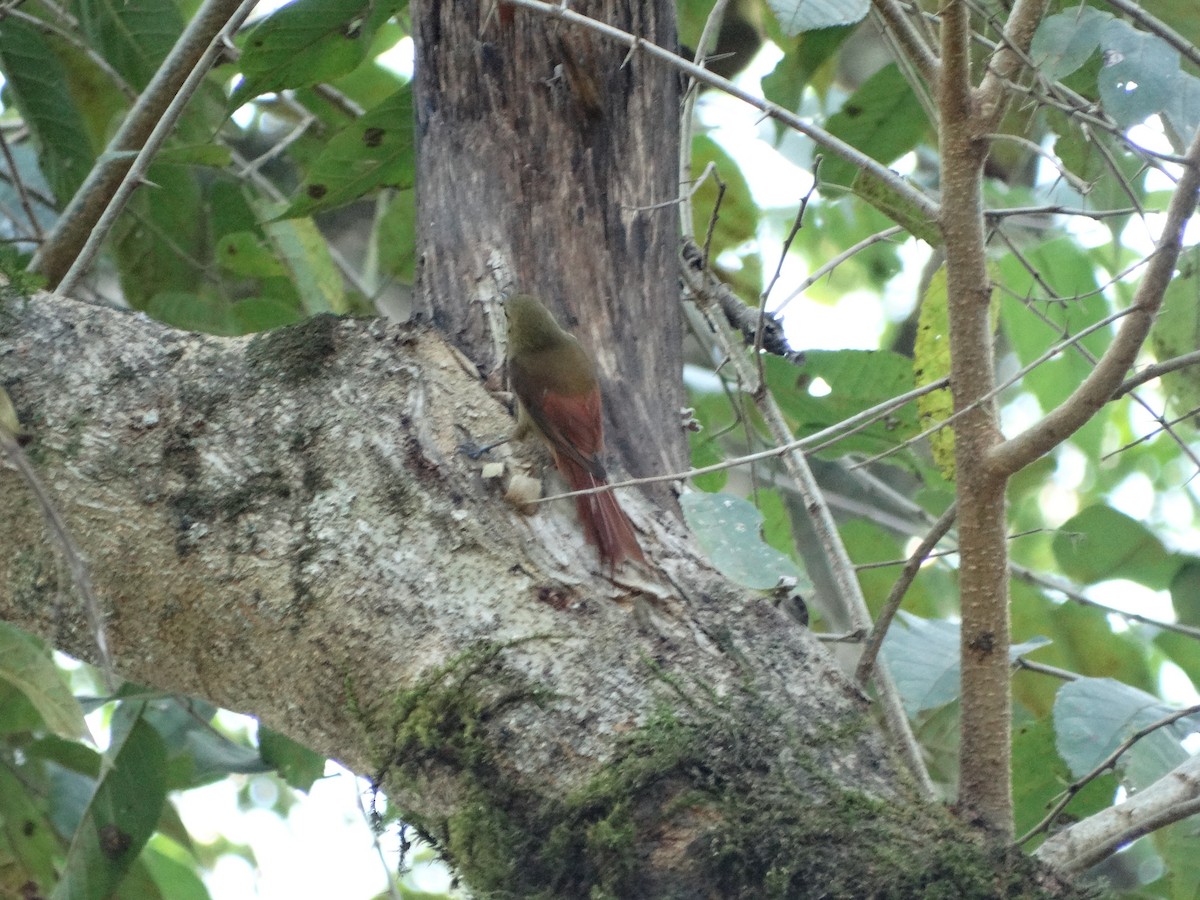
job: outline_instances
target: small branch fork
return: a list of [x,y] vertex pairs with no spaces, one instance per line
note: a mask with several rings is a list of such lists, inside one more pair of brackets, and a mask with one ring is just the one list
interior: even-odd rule
[[[1090,771],[1069,785],[1047,815],[1027,833],[1018,839],[1017,844],[1023,844],[1040,834],[1047,832],[1073,798],[1088,784],[1110,769],[1114,768],[1119,758],[1139,741],[1158,730],[1173,724],[1181,719],[1200,713],[1200,705],[1194,705],[1174,712],[1137,731],[1117,747]],[[1200,783],[1195,786],[1200,789]]]

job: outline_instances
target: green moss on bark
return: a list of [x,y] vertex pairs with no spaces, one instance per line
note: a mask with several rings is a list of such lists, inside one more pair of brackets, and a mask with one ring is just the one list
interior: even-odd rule
[[673,683],[664,703],[646,722],[618,742],[613,758],[582,787],[566,795],[514,773],[496,755],[497,713],[514,706],[549,703],[553,698],[502,665],[503,646],[485,645],[463,655],[397,699],[392,744],[380,778],[408,795],[437,791],[446,799],[444,816],[411,814],[404,817],[437,844],[447,859],[478,895],[560,898],[652,897],[863,898],[986,900],[1051,896],[1039,888],[1033,863],[1019,854],[998,853],[940,809],[898,789],[895,796],[880,797],[846,784],[827,760],[850,757],[867,721],[863,712],[823,736],[786,734],[780,719],[751,689],[720,699],[700,689],[689,695]]

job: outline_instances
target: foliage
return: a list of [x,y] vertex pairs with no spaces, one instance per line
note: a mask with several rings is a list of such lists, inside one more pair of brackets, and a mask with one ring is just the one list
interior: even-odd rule
[[[95,293],[184,328],[225,335],[258,333],[327,313],[359,313],[414,278],[414,156],[411,88],[382,59],[409,31],[405,3],[298,0],[243,31],[196,96],[107,243]],[[1195,696],[1200,672],[1200,546],[1195,542],[1197,369],[1184,367],[1108,403],[1086,427],[1013,478],[1008,491],[1015,657],[1042,664],[1015,675],[1014,772],[1018,834],[1034,826],[1061,791],[1137,730]],[[1161,0],[1149,25],[1094,0],[1080,5],[1059,0],[1037,29],[1012,107],[994,139],[985,188],[998,372],[1013,377],[1000,396],[1005,433],[1015,434],[1066,400],[1105,351],[1140,278],[1187,145],[1200,125],[1200,23],[1191,0]],[[256,744],[223,731],[210,706],[124,690],[102,713],[113,740],[103,755],[82,737],[82,710],[71,693],[90,688],[85,675],[69,676],[39,643],[5,628],[0,642],[0,894],[31,884],[45,896],[101,897],[117,884],[136,896],[206,896],[196,872],[211,856],[191,841],[166,796],[235,773],[274,771],[301,792],[323,771],[320,759],[263,728]],[[848,249],[862,244],[787,311],[799,360],[763,359],[765,381],[797,439],[808,437],[947,374],[946,280],[937,231],[879,178],[829,154],[786,260],[788,271],[812,272]],[[29,0],[0,20],[4,138],[13,140],[0,189],[0,227],[18,252],[29,252],[84,182],[135,94],[149,83],[193,9],[169,0],[65,5]],[[932,95],[910,66],[891,63],[865,71],[852,63],[890,41],[849,26],[867,12],[858,1],[818,3],[736,3],[715,50],[728,46],[743,67],[768,40],[781,51],[760,84],[765,95],[933,193],[941,187]],[[872,613],[879,612],[903,557],[953,498],[953,444],[943,436],[950,406],[939,396],[895,408],[835,442],[825,438],[812,454]],[[803,526],[805,511],[772,459],[695,481],[683,508],[721,571],[757,590],[797,577],[819,548]],[[952,536],[916,578],[885,650],[939,787],[952,794],[957,778],[957,564]],[[728,189],[706,182],[692,198],[699,238],[716,214],[710,255],[720,273],[752,305],[776,268],[801,188],[764,195],[761,181],[717,131],[695,130],[692,176],[712,165]],[[697,467],[772,446],[751,387],[712,367],[689,384],[701,432],[691,442]],[[1191,821],[1151,833],[1099,873],[1138,896],[1191,897],[1200,883]],[[1149,784],[1181,761],[1197,720],[1187,717],[1139,742],[1112,769],[1075,792],[1066,816],[1080,819]],[[1140,366],[1194,352],[1200,332],[1197,249],[1187,248]],[[812,172],[819,146],[768,123],[757,134],[779,158]],[[695,43],[711,2],[679,0],[682,39]],[[976,61],[995,43],[1000,4],[981,3]],[[842,328],[811,349],[809,324],[841,308]],[[140,805],[118,828],[107,817],[112,804],[136,795]],[[36,560],[12,559],[13,581],[35,576]],[[860,321],[846,304],[864,295],[877,316]],[[368,237],[360,246],[345,241],[346,222]],[[865,243],[897,223],[902,234]],[[767,298],[779,304],[789,278]],[[304,334],[320,339],[322,319]]]

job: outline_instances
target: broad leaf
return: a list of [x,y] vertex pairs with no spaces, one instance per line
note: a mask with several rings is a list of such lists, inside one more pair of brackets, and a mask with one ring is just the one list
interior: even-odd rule
[[699,492],[686,494],[680,500],[687,524],[716,568],[728,578],[748,588],[766,590],[778,587],[783,580],[794,580],[802,591],[812,589],[804,575],[791,559],[764,542],[762,536],[762,514],[751,504],[742,498],[726,494],[713,494]]

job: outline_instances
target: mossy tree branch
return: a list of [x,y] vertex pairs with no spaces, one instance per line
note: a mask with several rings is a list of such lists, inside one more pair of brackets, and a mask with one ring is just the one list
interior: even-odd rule
[[[106,605],[117,674],[158,689],[194,694],[247,713],[364,773],[376,775],[409,818],[436,841],[472,886],[519,894],[631,896],[632,884],[654,896],[693,896],[716,885],[728,896],[797,895],[814,882],[879,896],[941,884],[956,897],[993,897],[996,878],[1034,897],[1039,878],[1023,860],[996,857],[912,790],[875,729],[865,702],[811,635],[757,597],[747,597],[715,575],[668,519],[658,522],[635,496],[623,500],[643,533],[655,568],[601,577],[593,550],[580,540],[567,502],[526,519],[510,509],[456,448],[464,436],[502,432],[506,414],[440,339],[425,330],[325,317],[254,338],[220,339],[176,332],[140,316],[41,295],[0,310],[0,354],[10,395],[33,440],[27,449],[93,571],[96,593]],[[0,538],[10,561],[0,585],[0,616],[83,658],[94,657],[85,614],[66,592],[34,502],[16,473],[0,469]]]

